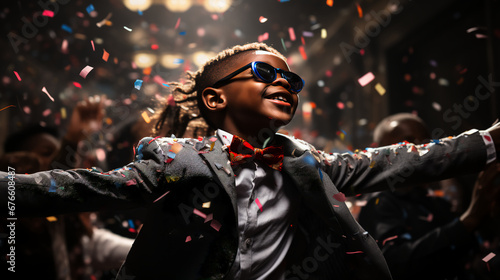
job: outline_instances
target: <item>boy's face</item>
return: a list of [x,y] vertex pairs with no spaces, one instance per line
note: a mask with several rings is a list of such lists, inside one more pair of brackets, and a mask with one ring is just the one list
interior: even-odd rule
[[[281,126],[288,124],[294,116],[298,103],[298,95],[290,91],[290,84],[278,73],[275,82],[267,83],[255,77],[249,68],[233,78],[230,83],[221,87],[226,100],[226,117],[230,118],[233,123],[238,126],[248,126],[253,129],[274,127],[276,130]],[[280,68],[286,71],[290,71],[287,63],[277,56],[269,52],[263,51],[251,51],[241,55],[238,64],[228,69],[224,75],[227,75],[254,61],[259,61],[267,63],[276,68]]]

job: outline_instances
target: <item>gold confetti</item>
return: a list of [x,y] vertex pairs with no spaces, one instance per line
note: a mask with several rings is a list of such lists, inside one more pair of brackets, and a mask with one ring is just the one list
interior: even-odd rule
[[50,216],[48,217],[45,218],[50,222],[54,222],[57,221],[57,218],[54,216]]
[[211,202],[206,202],[202,204],[202,207],[205,208],[210,208]]
[[383,96],[386,92],[385,88],[379,83],[378,82],[375,86],[375,88],[380,95]]

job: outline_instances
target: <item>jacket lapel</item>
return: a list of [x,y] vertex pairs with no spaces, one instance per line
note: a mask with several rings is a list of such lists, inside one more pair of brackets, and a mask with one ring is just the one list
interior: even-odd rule
[[206,153],[200,153],[199,155],[204,158],[207,164],[211,169],[216,176],[217,182],[223,187],[230,198],[232,203],[233,209],[235,213],[235,217],[237,217],[237,206],[236,204],[237,200],[235,188],[235,176],[229,162],[228,154],[223,148],[221,140],[217,136],[217,141],[216,141],[212,150]]

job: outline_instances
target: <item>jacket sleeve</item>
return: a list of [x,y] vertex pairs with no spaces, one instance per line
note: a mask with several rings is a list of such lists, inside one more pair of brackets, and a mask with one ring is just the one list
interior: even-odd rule
[[406,142],[378,148],[372,148],[356,153],[332,154],[316,151],[312,151],[321,167],[331,179],[339,191],[351,196],[356,194],[386,190],[392,190],[401,186],[416,184],[444,179],[465,173],[470,173],[482,170],[486,164],[487,160],[486,146],[482,136],[477,132],[472,133],[464,133],[456,137],[451,137],[438,140],[433,140],[429,143],[421,145],[416,145]]
[[[14,170],[0,173],[0,204],[14,206],[16,216],[45,216],[72,212],[95,211],[106,209],[125,209],[145,205],[152,202],[162,194],[168,191],[169,183],[180,179],[183,174],[176,174],[175,162],[169,163],[169,154],[172,159],[176,155],[168,152],[169,146],[160,147],[157,141],[151,138],[144,138],[138,144],[135,150],[135,160],[126,166],[104,173],[94,169],[53,170],[31,174],[16,174]],[[0,215],[13,215],[3,210]]]

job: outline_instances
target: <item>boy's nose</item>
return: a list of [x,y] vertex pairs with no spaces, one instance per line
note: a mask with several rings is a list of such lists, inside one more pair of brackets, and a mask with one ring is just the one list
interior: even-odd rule
[[272,83],[272,85],[279,85],[283,87],[288,90],[292,89],[291,88],[291,86],[288,81],[284,78],[283,78],[281,73],[278,73],[276,78]]

